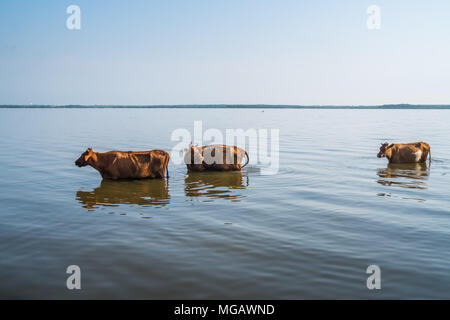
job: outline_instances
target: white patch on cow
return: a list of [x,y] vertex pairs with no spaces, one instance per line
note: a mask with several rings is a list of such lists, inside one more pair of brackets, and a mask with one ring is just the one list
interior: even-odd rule
[[420,161],[422,155],[422,151],[421,150],[417,150],[419,151],[413,153],[415,156],[415,162],[419,162],[419,159]]

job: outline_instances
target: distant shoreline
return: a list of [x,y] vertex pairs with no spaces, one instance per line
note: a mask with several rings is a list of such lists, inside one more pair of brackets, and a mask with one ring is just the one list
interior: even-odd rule
[[0,109],[105,109],[109,108],[114,109],[121,109],[125,108],[134,109],[450,109],[450,105],[424,105],[402,104],[396,104],[376,105],[372,106],[368,105],[352,106],[344,106],[310,105],[266,105],[262,104],[248,105],[236,105],[219,104],[215,105],[0,105]]

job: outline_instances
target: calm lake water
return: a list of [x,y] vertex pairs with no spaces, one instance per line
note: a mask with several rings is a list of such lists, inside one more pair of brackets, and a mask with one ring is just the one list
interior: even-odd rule
[[[147,299],[242,298],[298,299],[309,298],[450,298],[450,110],[364,110],[186,109],[0,109],[0,298],[143,298]],[[194,120],[203,120],[203,129],[254,128],[280,129],[280,169],[277,175],[262,175],[260,164],[251,164],[240,173],[188,174],[184,165],[169,164],[169,181],[159,180],[104,182],[92,167],[78,168],[73,163],[88,146],[96,151],[170,149],[178,142],[171,140],[171,133],[178,128],[193,129]],[[411,142],[428,141],[432,148],[432,166],[387,166],[387,160],[376,157],[381,142]],[[368,290],[366,268],[374,263],[381,268],[381,290]],[[66,269],[70,264],[81,267],[81,290],[68,290]]]

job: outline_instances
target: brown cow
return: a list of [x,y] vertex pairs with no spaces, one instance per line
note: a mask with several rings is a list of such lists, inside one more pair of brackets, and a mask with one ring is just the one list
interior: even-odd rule
[[423,142],[414,142],[416,143],[398,144],[394,144],[382,143],[379,152],[377,156],[379,158],[383,157],[387,157],[390,163],[422,163],[427,161],[428,155],[431,163],[431,151],[430,147],[427,143]]
[[[248,152],[236,146],[218,145],[211,145],[199,147],[191,145],[189,149],[185,149],[185,153],[184,160],[187,167],[188,171],[203,171],[207,170],[216,171],[231,171],[240,170],[248,164],[249,160]],[[241,163],[245,155],[247,158],[246,162],[243,166]]]
[[167,152],[160,150],[142,151],[138,152],[126,151],[112,151],[104,153],[95,152],[89,147],[74,163],[79,167],[90,165],[100,173],[103,179],[114,179],[112,180],[122,179],[164,178],[168,176],[168,164],[170,157]]

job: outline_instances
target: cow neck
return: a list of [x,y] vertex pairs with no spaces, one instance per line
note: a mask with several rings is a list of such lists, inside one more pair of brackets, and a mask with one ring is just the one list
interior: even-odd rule
[[[386,158],[390,161],[393,155],[392,156],[392,151],[391,149],[395,146],[391,145],[393,146],[387,148],[385,151]],[[391,154],[389,155],[388,156],[388,151],[391,151],[389,153]]]
[[96,158],[96,162],[91,156],[89,159],[89,165],[90,165],[97,170],[101,171],[101,165],[102,161],[99,161],[101,157],[100,153],[96,152],[94,152]]

